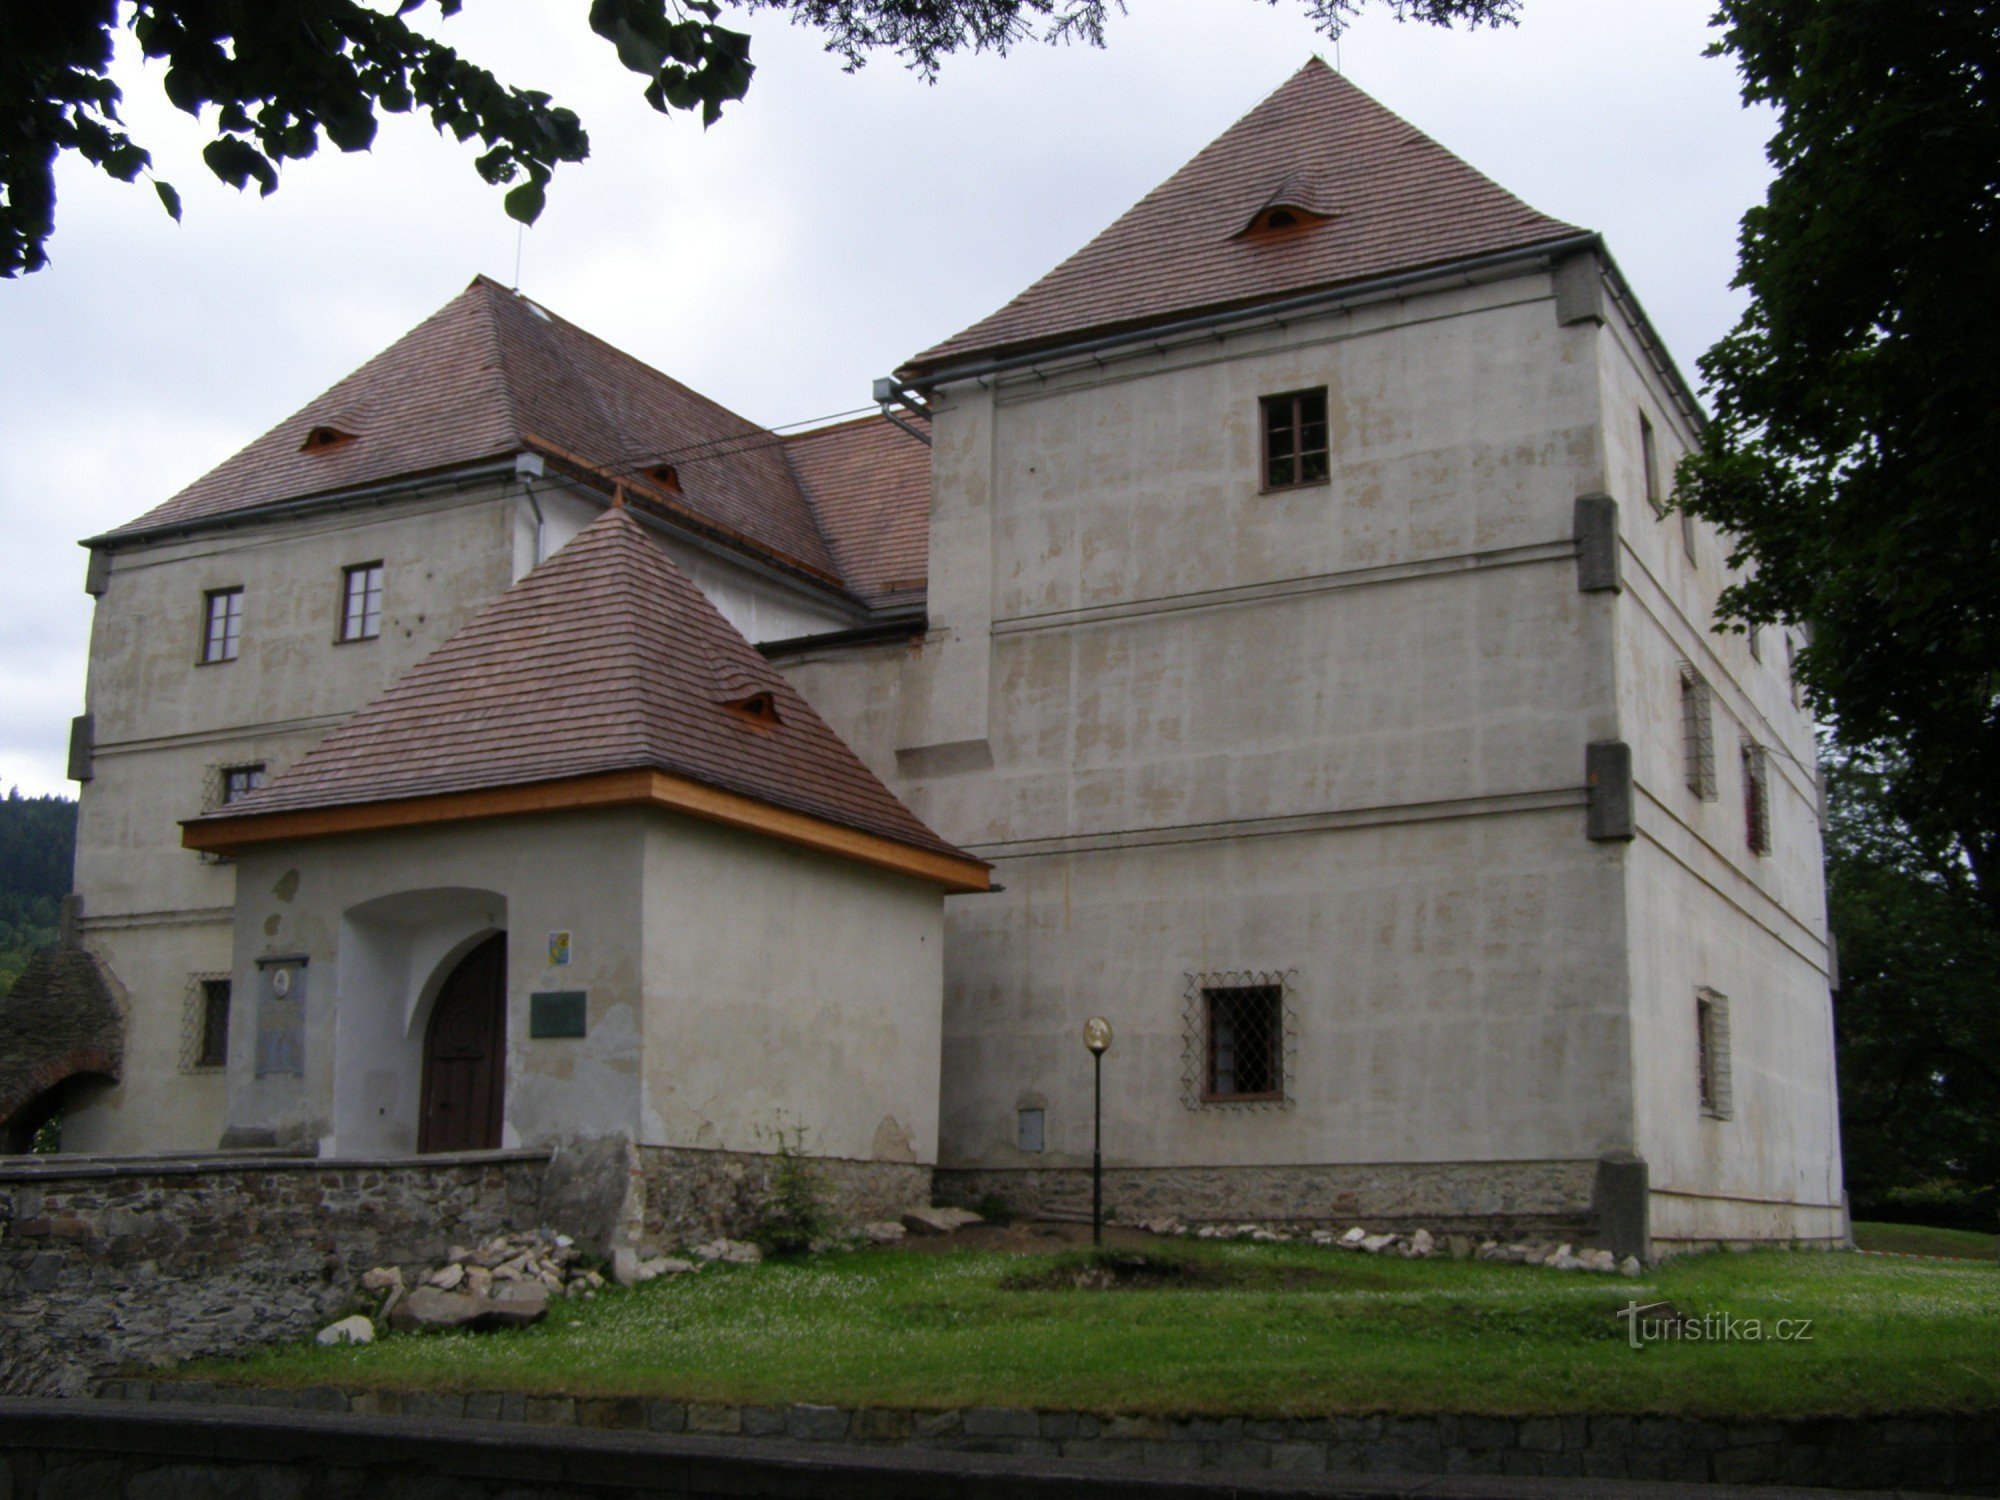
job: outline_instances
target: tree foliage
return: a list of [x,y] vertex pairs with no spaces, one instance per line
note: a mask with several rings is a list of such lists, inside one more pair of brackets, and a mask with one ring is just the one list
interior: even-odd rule
[[52,796],[25,798],[15,788],[0,805],[0,995],[4,995],[34,952],[55,942],[61,899],[71,888],[77,805],[69,799]]
[[1888,813],[1930,857],[1933,876],[1956,870],[1978,899],[1971,917],[2000,927],[2000,339],[2000,98],[2000,4],[1901,5],[1889,0],[1721,0],[1719,50],[1737,61],[1747,100],[1776,106],[1779,127],[1768,151],[1777,172],[1766,201],[1744,218],[1738,284],[1752,295],[1740,325],[1702,360],[1717,414],[1704,447],[1681,471],[1679,502],[1730,531],[1749,577],[1724,594],[1724,615],[1740,622],[1801,622],[1812,632],[1797,672],[1842,746],[1868,750]]
[[[55,163],[67,151],[125,183],[153,174],[152,154],[129,134],[119,114],[122,90],[112,77],[116,31],[127,25],[145,57],[163,66],[161,84],[174,106],[213,125],[203,161],[225,183],[275,192],[282,163],[312,155],[324,139],[347,152],[370,147],[379,114],[423,110],[439,132],[484,145],[474,167],[489,184],[515,184],[503,199],[506,213],[525,224],[538,219],[556,166],[585,160],[590,144],[580,119],[546,94],[506,84],[418,25],[456,16],[463,0],[402,0],[387,10],[356,0],[10,0],[0,61],[0,277],[39,269],[55,225]],[[782,10],[826,33],[828,47],[852,67],[886,49],[929,75],[946,55],[963,50],[1002,50],[1031,36],[1101,42],[1110,0],[736,0],[745,10]],[[722,25],[718,0],[591,0],[587,23],[644,82],[643,95],[657,111],[699,110],[706,125],[745,93],[753,72],[747,35]],[[1375,0],[1398,17],[1439,25],[1511,21],[1520,0]],[[1334,36],[1372,0],[1302,0],[1318,25]],[[152,179],[167,213],[180,218],[180,196],[166,180]]]
[[1858,1217],[1938,1222],[1991,1231],[1996,1225],[2000,1178],[2000,939],[1956,850],[1909,827],[1893,811],[1902,767],[1882,754],[1829,755],[1829,917],[1840,939],[1841,988],[1836,997],[1843,1145],[1849,1187]]

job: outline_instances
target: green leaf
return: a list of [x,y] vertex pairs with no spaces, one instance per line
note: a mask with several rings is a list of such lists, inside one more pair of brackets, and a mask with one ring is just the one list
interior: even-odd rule
[[523,224],[533,225],[545,207],[545,185],[541,182],[532,180],[510,190],[504,197],[504,208],[508,216]]
[[178,223],[182,217],[181,200],[176,190],[169,184],[163,181],[155,180],[153,186],[167,212]]

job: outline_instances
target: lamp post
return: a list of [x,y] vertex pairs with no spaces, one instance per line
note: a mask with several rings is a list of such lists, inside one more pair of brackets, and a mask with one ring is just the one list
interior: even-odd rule
[[1084,1043],[1093,1056],[1094,1076],[1093,1165],[1093,1244],[1101,1247],[1103,1218],[1101,1136],[1102,1130],[1102,1057],[1114,1039],[1110,1023],[1102,1017],[1093,1017],[1085,1024]]

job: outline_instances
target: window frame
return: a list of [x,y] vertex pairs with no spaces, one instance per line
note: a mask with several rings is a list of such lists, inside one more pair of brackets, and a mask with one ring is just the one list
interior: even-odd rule
[[[1202,1102],[1220,1104],[1273,1103],[1285,1099],[1284,997],[1282,984],[1257,983],[1230,985],[1206,985],[1202,987]],[[1221,997],[1229,997],[1229,1003],[1240,1006],[1253,1003],[1270,1005],[1270,1014],[1262,1018],[1265,1082],[1274,1086],[1259,1090],[1232,1089],[1226,1092],[1217,1087],[1218,1018],[1216,1005]],[[1233,1038],[1229,1044],[1236,1059],[1244,1052],[1241,1042]],[[1232,1083],[1243,1069],[1233,1060],[1230,1073]]]
[[[197,664],[202,666],[225,664],[239,659],[243,632],[245,588],[240,585],[204,590],[199,650]],[[218,607],[222,626],[220,637],[217,632]]]
[[1768,781],[1767,752],[1763,746],[1748,737],[1742,740],[1740,762],[1743,781],[1743,811],[1746,848],[1755,856],[1769,856],[1772,848],[1771,811]]
[[1733,1116],[1733,1072],[1728,997],[1706,986],[1697,986],[1695,993],[1696,1069],[1697,1097],[1700,1113],[1709,1118],[1726,1121]]
[[[219,767],[218,807],[226,807],[258,790],[264,784],[267,774],[267,762],[253,762]],[[232,792],[233,781],[240,775],[243,779],[241,792]]]
[[[1259,493],[1266,494],[1331,485],[1331,438],[1329,418],[1328,388],[1323,385],[1260,396],[1258,405]],[[1292,480],[1273,482],[1272,428],[1271,413],[1288,404],[1290,414],[1289,431],[1292,449],[1286,460],[1294,466]],[[1322,433],[1323,445],[1318,448],[1306,448],[1304,440],[1305,429],[1311,424],[1303,413],[1302,403],[1315,398],[1319,405],[1318,425]],[[1303,477],[1307,459],[1315,456],[1321,460],[1322,472],[1316,477]]]
[[1684,770],[1684,785],[1702,801],[1715,801],[1718,795],[1713,716],[1713,688],[1691,663],[1683,662],[1679,674]]
[[[385,565],[379,560],[342,567],[335,645],[356,644],[380,639],[386,592]],[[361,580],[360,609],[356,610],[355,580]],[[373,601],[372,616],[368,607],[371,596]]]

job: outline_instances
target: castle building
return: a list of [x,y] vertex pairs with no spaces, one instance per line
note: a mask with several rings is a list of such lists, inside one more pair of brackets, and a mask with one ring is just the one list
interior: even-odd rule
[[1640,1251],[1722,1241],[1838,1242],[1845,1236],[1813,730],[1789,677],[1790,637],[1712,630],[1729,542],[1665,502],[1704,418],[1599,237],[1534,211],[1315,60],[1092,241],[1000,310],[876,383],[884,416],[779,438],[486,279],[185,492],[89,544],[96,609],[86,716],[77,724],[79,940],[116,1002],[122,1033],[35,1073],[72,1149],[119,1153],[262,1145],[359,1156],[628,1138],[661,1196],[799,1126],[858,1208],[924,1193],[1063,1215],[1086,1205],[1093,1115],[1086,1018],[1111,1022],[1103,1122],[1108,1201],[1122,1216],[1564,1226]]

